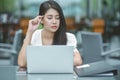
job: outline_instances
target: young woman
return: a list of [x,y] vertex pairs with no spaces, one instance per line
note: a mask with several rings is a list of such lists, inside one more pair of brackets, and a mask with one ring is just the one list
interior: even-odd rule
[[[21,67],[26,67],[27,64],[26,59],[26,49],[27,45],[42,45],[40,46],[45,45],[71,45],[75,47],[74,52],[74,66],[80,65],[82,64],[82,60],[79,52],[76,48],[77,41],[76,40],[75,36],[73,34],[69,33],[66,32],[66,24],[65,20],[61,7],[60,8],[59,4],[52,0],[48,0],[50,1],[46,1],[41,4],[39,12],[39,16],[38,16],[35,18],[29,21],[29,24],[25,39],[24,38],[24,42],[21,49],[19,53],[18,60],[18,65]],[[39,24],[42,24],[44,26],[43,29],[38,29]]]

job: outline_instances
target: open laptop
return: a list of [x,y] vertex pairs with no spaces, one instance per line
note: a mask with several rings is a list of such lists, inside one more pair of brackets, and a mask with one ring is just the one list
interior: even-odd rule
[[74,79],[73,76],[74,78],[73,74],[28,74],[27,76],[28,80],[74,80]]
[[0,66],[0,80],[16,80],[17,79],[16,74],[16,67],[14,66]]
[[103,45],[102,38],[100,33],[90,32],[81,32],[82,45],[83,51],[83,65],[78,67],[75,67],[75,71],[78,75],[79,76],[89,76],[94,75],[96,74],[105,72],[115,70],[112,66],[107,63],[102,55],[103,51]]
[[33,46],[29,45],[28,47],[27,45],[27,72],[30,73],[73,73],[73,46],[60,45],[44,46]]

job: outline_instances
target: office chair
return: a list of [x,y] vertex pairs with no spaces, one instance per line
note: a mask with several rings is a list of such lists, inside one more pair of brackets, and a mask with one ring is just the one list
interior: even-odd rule
[[[82,45],[83,53],[82,58],[83,56],[83,64],[94,64],[92,65],[97,67],[93,69],[96,70],[92,73],[91,74],[91,75],[96,73],[100,73],[112,71],[116,70],[119,65],[120,67],[120,61],[112,58],[110,58],[110,54],[115,52],[120,51],[120,48],[116,48],[118,49],[104,51],[103,46],[104,45],[102,39],[102,37],[100,33],[92,32],[81,32]],[[98,69],[100,70],[97,70]]]
[[[22,37],[22,30],[20,29],[18,29],[15,33],[13,41],[13,44],[0,43],[0,52],[1,56],[3,54],[8,54],[10,58],[10,64],[13,65],[14,65],[16,60],[15,60],[18,54],[17,54],[20,49],[21,45]],[[5,57],[7,56],[2,56]]]

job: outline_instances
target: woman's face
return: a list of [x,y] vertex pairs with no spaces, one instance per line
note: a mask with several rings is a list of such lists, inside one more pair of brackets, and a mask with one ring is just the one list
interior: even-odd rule
[[58,30],[60,23],[60,17],[58,12],[54,9],[51,8],[49,9],[48,10],[45,14],[42,21],[43,21],[44,29],[49,31],[52,32],[56,32]]

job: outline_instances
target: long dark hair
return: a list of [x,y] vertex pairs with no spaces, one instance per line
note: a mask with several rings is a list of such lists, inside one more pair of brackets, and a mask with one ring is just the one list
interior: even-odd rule
[[47,11],[48,9],[52,8],[56,10],[59,14],[60,18],[60,26],[59,24],[60,27],[59,28],[55,33],[53,40],[53,45],[66,45],[67,40],[66,35],[66,24],[64,16],[61,8],[58,3],[52,0],[48,0],[50,1],[46,1],[41,4],[39,10],[39,15],[44,15]]

